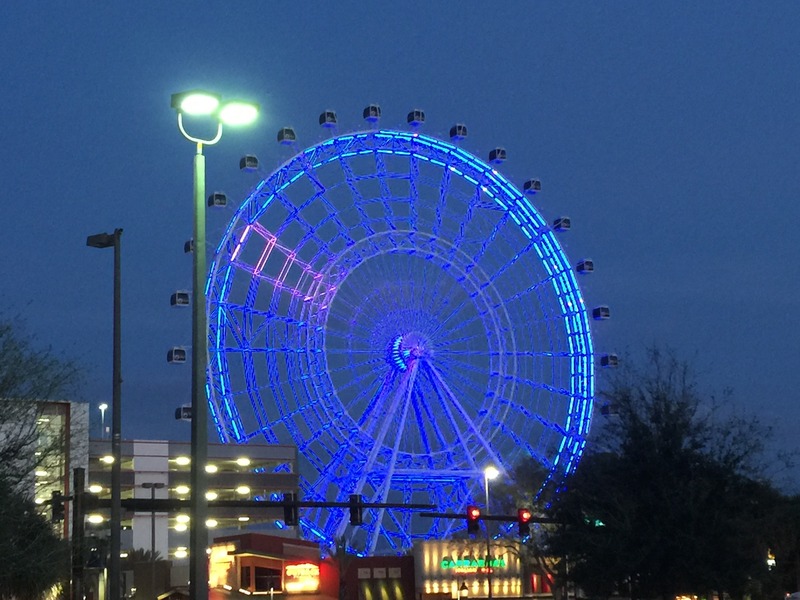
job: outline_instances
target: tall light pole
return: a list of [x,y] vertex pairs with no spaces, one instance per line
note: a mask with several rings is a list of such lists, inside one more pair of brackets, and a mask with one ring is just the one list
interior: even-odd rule
[[110,587],[109,600],[120,600],[121,583],[120,554],[121,506],[121,344],[121,258],[120,246],[122,229],[117,228],[113,234],[104,233],[87,236],[87,246],[97,248],[114,248],[113,340],[112,393],[112,435],[111,502],[109,575]]
[[[156,513],[155,508],[152,508],[151,513],[151,545],[151,553],[150,557],[151,561],[151,570],[150,593],[151,597],[157,597],[155,581],[155,551],[156,523]],[[149,489],[151,502],[154,502],[156,495],[156,490],[165,488],[165,483],[161,482],[146,482],[141,484],[144,489]]]
[[101,403],[98,407],[101,413],[101,434],[100,439],[105,439],[105,412],[108,408],[108,405],[105,403]]
[[[491,600],[493,598],[492,583],[491,545],[491,538],[489,528],[489,521],[485,519],[486,543],[486,560],[488,593],[487,597]],[[486,515],[490,515],[489,504],[489,481],[498,477],[500,473],[496,467],[490,465],[485,467],[483,472],[484,476],[485,504]]]
[[[202,146],[216,144],[222,136],[223,125],[245,125],[255,120],[259,109],[258,105],[240,101],[230,101],[222,103],[219,95],[201,90],[192,90],[171,95],[171,105],[177,112],[178,127],[182,135],[197,146],[193,166],[194,210],[193,262],[191,410],[191,472],[189,574],[191,600],[208,600],[207,532],[205,526],[207,511],[205,465],[207,461],[207,412],[208,408],[205,390],[207,367],[207,320],[204,288],[207,268],[205,249],[205,159]],[[216,121],[218,130],[213,137],[208,139],[195,137],[186,132],[184,125],[184,115],[208,117]]]

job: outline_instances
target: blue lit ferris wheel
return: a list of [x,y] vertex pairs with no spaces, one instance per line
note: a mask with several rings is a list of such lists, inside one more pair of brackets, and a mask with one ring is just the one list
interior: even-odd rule
[[[539,182],[530,181],[521,192],[494,169],[506,152],[496,148],[488,164],[453,144],[417,132],[375,130],[334,137],[301,151],[260,183],[234,215],[213,259],[208,287],[210,404],[221,440],[240,443],[255,440],[296,444],[302,459],[301,496],[304,500],[347,501],[350,494],[362,494],[366,502],[430,503],[443,512],[463,512],[468,503],[482,504],[483,469],[488,463],[508,471],[522,458],[534,457],[556,480],[576,466],[589,428],[593,400],[594,360],[589,321],[573,267],[558,244],[556,233],[529,201]],[[300,517],[305,534],[328,544],[343,537],[354,552],[403,551],[417,539],[444,536],[464,525],[453,520],[412,518],[412,512],[368,510],[362,527],[349,526],[347,510],[307,509]]]

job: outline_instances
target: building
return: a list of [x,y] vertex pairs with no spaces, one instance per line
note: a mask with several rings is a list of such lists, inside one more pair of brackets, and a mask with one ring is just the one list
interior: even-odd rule
[[211,590],[238,592],[245,595],[291,596],[297,600],[309,598],[334,600],[339,597],[339,571],[334,561],[320,559],[320,547],[316,543],[267,535],[248,533],[214,538],[209,555],[209,585]]
[[[49,502],[54,491],[69,497],[72,490],[72,469],[79,467],[87,468],[88,460],[88,439],[89,419],[88,404],[65,401],[30,402],[30,419],[35,421],[35,432],[34,469],[25,483],[36,503],[43,506],[43,512],[50,513]],[[63,522],[59,525],[62,536],[67,539],[71,534],[71,514],[67,511]],[[17,431],[24,430],[27,426],[21,423]]]
[[491,554],[487,565],[487,542],[468,540],[432,540],[416,544],[413,551],[416,577],[416,589],[422,599],[471,597],[489,597],[489,585],[491,585],[491,598],[518,598],[523,596],[523,573],[520,558],[520,543],[505,540],[491,542]]
[[[209,500],[278,500],[282,493],[298,493],[297,450],[294,446],[278,445],[257,445],[209,444],[207,468]],[[121,496],[123,500],[131,498],[179,499],[190,500],[190,442],[131,440],[121,442]],[[170,561],[169,577],[160,577],[155,591],[159,593],[165,590],[167,583],[172,587],[186,585],[188,581],[189,512],[130,512],[123,510],[122,519],[121,547],[124,559],[126,554],[148,552],[148,560],[154,551],[159,559]],[[207,523],[211,537],[246,530],[266,531],[277,535],[296,536],[294,529],[283,528],[281,508],[246,509],[209,507]],[[89,441],[89,466],[86,481],[87,490],[105,500],[111,497],[111,441],[104,439]],[[87,536],[105,537],[108,530],[108,510],[103,514],[87,514]],[[128,594],[132,588],[151,591],[146,582],[128,582],[125,587]]]

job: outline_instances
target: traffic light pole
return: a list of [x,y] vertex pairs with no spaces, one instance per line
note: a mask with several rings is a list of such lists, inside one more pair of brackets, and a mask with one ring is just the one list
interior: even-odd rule
[[83,503],[85,483],[85,469],[76,467],[73,471],[72,525],[71,582],[71,600],[83,600],[83,580],[84,564],[83,559],[84,535],[84,516]]

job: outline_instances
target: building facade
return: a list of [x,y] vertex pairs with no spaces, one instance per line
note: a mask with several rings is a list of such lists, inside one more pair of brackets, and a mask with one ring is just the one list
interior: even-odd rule
[[[279,498],[282,493],[298,493],[297,452],[295,446],[277,445],[257,445],[209,444],[206,464],[208,500],[270,500]],[[121,498],[190,499],[190,483],[191,455],[189,442],[141,440],[129,440],[121,443]],[[188,511],[154,512],[131,512],[123,510],[121,541],[122,556],[133,553],[139,556],[146,553],[171,562],[170,586],[188,585],[189,516]],[[284,528],[282,522],[283,514],[280,508],[246,509],[209,507],[207,525],[210,537],[241,531],[266,531],[273,534],[295,536],[294,530]],[[89,466],[85,489],[103,499],[111,499],[111,440],[90,440],[88,458]],[[105,537],[108,529],[108,511],[87,515],[87,536]],[[141,582],[128,582],[128,587],[145,588]]]
[[[41,505],[43,512],[50,514],[49,502],[54,491],[69,497],[72,491],[72,470],[79,467],[86,468],[88,464],[88,441],[89,419],[88,404],[66,401],[44,401],[31,403],[31,415],[35,422],[36,439],[34,453],[35,466],[26,485],[37,504]],[[71,513],[67,509],[64,521],[57,525],[63,538],[68,538],[72,534]]]

